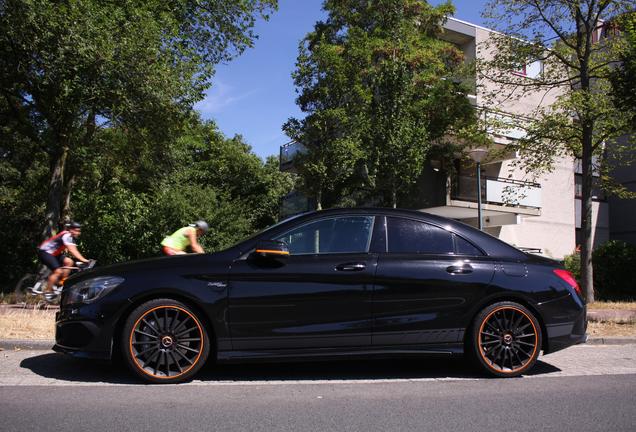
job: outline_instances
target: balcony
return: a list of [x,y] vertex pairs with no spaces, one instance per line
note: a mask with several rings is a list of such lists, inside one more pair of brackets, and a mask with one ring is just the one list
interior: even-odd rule
[[[482,211],[485,227],[493,227],[506,225],[519,224],[521,217],[540,216],[541,212],[541,186],[537,183],[494,177],[481,177]],[[451,179],[451,187],[447,189],[446,205],[442,206],[420,209],[426,212],[463,221],[470,224],[476,225],[478,213],[477,186],[476,176],[460,175]]]
[[293,171],[294,167],[294,158],[305,151],[305,147],[300,143],[293,141],[285,144],[280,147],[279,166],[280,171]]
[[[535,209],[541,209],[541,186],[537,183],[502,178],[488,177],[481,177],[482,204],[488,204]],[[476,177],[472,176],[457,176],[454,180],[451,191],[451,200],[458,200],[472,202],[477,202],[477,186]]]

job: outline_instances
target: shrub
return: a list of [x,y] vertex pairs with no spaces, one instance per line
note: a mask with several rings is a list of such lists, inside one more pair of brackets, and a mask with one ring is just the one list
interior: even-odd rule
[[631,300],[636,298],[636,272],[633,271],[636,266],[636,246],[620,241],[608,241],[593,252],[594,278],[595,288],[598,300]]
[[576,280],[580,283],[580,252],[575,252],[570,255],[564,256],[564,265],[566,269],[572,273]]

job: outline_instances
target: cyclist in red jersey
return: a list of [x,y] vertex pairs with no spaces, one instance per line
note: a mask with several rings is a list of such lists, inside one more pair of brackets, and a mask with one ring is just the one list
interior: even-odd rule
[[81,234],[81,225],[75,221],[67,225],[67,229],[48,239],[41,243],[37,249],[38,259],[51,270],[46,287],[42,290],[47,300],[54,298],[53,287],[63,277],[68,276],[70,270],[64,267],[72,267],[74,263],[71,259],[62,254],[66,249],[79,261],[86,263],[90,260],[83,257],[79,251],[74,240]]

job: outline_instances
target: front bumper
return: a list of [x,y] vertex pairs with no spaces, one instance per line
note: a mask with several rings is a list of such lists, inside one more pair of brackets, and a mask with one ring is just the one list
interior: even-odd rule
[[93,306],[87,305],[63,307],[56,315],[56,343],[53,350],[81,358],[103,359],[110,360],[112,353],[112,324]]

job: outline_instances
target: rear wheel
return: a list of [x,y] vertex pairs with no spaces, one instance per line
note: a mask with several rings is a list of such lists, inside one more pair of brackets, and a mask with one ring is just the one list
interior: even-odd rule
[[520,304],[506,301],[493,304],[481,311],[476,318],[472,332],[472,349],[478,363],[487,373],[500,377],[511,377],[520,375],[532,368],[536,362],[542,343],[541,328],[537,319],[527,308]]
[[30,289],[33,287],[37,280],[37,274],[26,274],[19,280],[14,289],[15,302],[18,303],[25,302],[27,297],[30,293]]
[[145,380],[155,383],[175,383],[185,381],[194,376],[204,364],[209,354],[210,344],[207,332],[201,320],[192,309],[180,302],[170,299],[158,299],[144,303],[134,310],[128,318],[124,327],[122,338],[122,350],[127,363],[136,374]]

